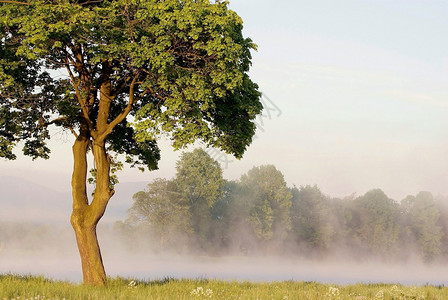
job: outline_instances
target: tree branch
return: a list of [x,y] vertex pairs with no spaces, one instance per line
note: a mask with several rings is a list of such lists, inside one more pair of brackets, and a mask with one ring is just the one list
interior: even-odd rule
[[88,199],[86,190],[87,168],[87,151],[90,138],[89,133],[88,125],[81,121],[80,128],[80,133],[76,140],[73,146],[74,168],[73,167],[72,183],[73,205],[73,210],[82,210],[88,206]]
[[126,86],[131,78],[133,77],[129,76],[122,82],[118,88],[116,88],[112,95],[113,98],[117,97]]
[[70,119],[67,117],[62,117],[55,119],[49,122],[45,122],[40,124],[38,127],[38,129],[43,128],[41,127],[46,127],[53,124],[64,121]]
[[92,150],[94,156],[94,160],[96,168],[96,186],[94,196],[92,201],[88,209],[89,210],[88,217],[91,224],[96,224],[103,215],[105,211],[108,202],[115,192],[113,188],[110,187],[110,157],[107,153],[105,146],[104,141],[94,142]]
[[68,126],[68,128],[72,133],[75,137],[77,139],[79,136],[73,128],[72,126]]
[[81,6],[86,5],[100,3],[104,1],[105,0],[88,0],[90,1],[80,2],[79,3]]
[[147,93],[146,89],[138,98],[134,98],[134,92],[135,86],[137,83],[140,76],[140,72],[138,72],[131,82],[129,90],[129,100],[127,105],[125,109],[111,122],[109,124],[105,132],[103,133],[102,138],[104,138],[113,131],[114,128],[125,119],[131,110],[132,109],[132,105]]
[[33,5],[33,4],[25,2],[16,1],[8,0],[0,0],[0,3],[16,4],[22,5],[26,5],[30,6]]
[[89,117],[89,112],[87,108],[86,102],[83,98],[79,89],[80,81],[78,83],[75,77],[70,68],[68,61],[66,61],[65,64],[67,70],[71,79],[74,88],[79,102],[81,106],[82,115],[87,122],[89,127],[90,132],[92,133],[93,129],[93,124]]

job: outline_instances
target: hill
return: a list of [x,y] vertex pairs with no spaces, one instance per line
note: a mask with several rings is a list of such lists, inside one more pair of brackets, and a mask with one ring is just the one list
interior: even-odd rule
[[[31,181],[18,177],[0,176],[0,220],[7,222],[57,223],[68,223],[71,212],[71,207],[72,203],[71,196],[71,191],[62,192],[43,186]],[[127,210],[132,204],[132,195],[137,192],[144,189],[146,182],[126,182],[117,184],[115,194],[111,199],[103,219],[103,223],[112,223],[118,220],[122,220],[126,218]]]

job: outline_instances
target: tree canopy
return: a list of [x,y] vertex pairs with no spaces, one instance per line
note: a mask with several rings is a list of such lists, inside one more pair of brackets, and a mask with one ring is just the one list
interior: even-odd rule
[[256,126],[251,122],[261,110],[257,86],[248,77],[251,56],[250,50],[256,48],[250,39],[242,37],[242,19],[227,7],[227,2],[191,1],[120,0],[112,1],[81,1],[57,0],[51,1],[35,0],[18,4],[0,3],[0,139],[0,157],[15,158],[12,149],[20,139],[24,141],[24,153],[34,158],[41,157],[47,158],[50,151],[45,142],[51,137],[47,128],[50,124],[76,131],[83,121],[93,138],[107,138],[108,150],[127,154],[127,161],[133,165],[144,165],[154,168],[159,157],[156,139],[161,132],[168,132],[175,148],[180,148],[198,139],[240,157],[251,140]]

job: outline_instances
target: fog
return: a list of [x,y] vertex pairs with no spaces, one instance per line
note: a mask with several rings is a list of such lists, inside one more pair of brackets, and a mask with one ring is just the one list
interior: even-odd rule
[[[292,280],[297,281],[313,281],[338,284],[377,283],[391,283],[407,285],[447,285],[446,268],[443,264],[427,265],[416,259],[409,259],[405,262],[391,263],[373,259],[356,260],[342,253],[318,259],[306,259],[298,257],[271,255],[230,255],[208,256],[193,253],[179,254],[173,249],[157,253],[149,249],[145,250],[142,246],[134,247],[117,238],[112,229],[103,225],[99,230],[99,239],[102,246],[103,258],[107,274],[113,277],[117,276],[145,280],[153,280],[167,278],[213,279],[263,282]],[[74,236],[69,226],[48,226],[40,224],[1,223],[3,237],[9,237],[0,244],[0,274],[8,273],[42,275],[49,278],[80,283],[82,278],[80,261]]]
[[[125,211],[132,205],[132,194],[142,188],[143,184],[120,184],[112,202],[98,228],[98,235],[107,275],[152,280],[170,277],[175,278],[265,281],[314,281],[339,284],[372,283],[396,283],[408,285],[448,285],[446,270],[447,255],[443,244],[439,245],[443,250],[443,255],[429,263],[424,263],[412,241],[398,242],[400,247],[395,255],[373,256],[362,250],[364,245],[353,245],[353,241],[335,239],[328,250],[323,254],[319,254],[316,247],[307,248],[302,246],[304,242],[283,242],[279,244],[271,243],[269,249],[257,242],[244,226],[236,221],[224,226],[217,224],[221,229],[211,233],[207,251],[196,245],[195,237],[174,236],[161,249],[159,238],[153,231],[131,226],[122,232],[115,221],[126,219]],[[69,195],[61,194],[10,178],[0,178],[2,206],[0,213],[0,275],[5,273],[43,275],[49,278],[74,282],[82,282],[81,265],[74,234],[69,222],[70,208],[68,202]],[[50,206],[59,201],[67,202],[53,213],[41,214],[46,210],[39,197],[44,194]],[[226,236],[228,242],[220,245],[223,227],[233,236]],[[345,230],[333,220],[333,234],[339,234]],[[443,226],[448,214],[440,207],[441,217],[438,224]],[[322,224],[314,224],[318,228],[326,228],[325,222],[333,219],[324,214]],[[337,207],[339,202],[326,202],[325,206]],[[22,207],[27,207],[23,216],[19,213]],[[22,189],[12,189],[14,183]],[[351,199],[341,203],[353,204]],[[34,190],[33,197],[28,196]],[[309,208],[306,213],[312,213]],[[368,217],[362,213],[362,218]],[[243,244],[247,249],[241,249]]]

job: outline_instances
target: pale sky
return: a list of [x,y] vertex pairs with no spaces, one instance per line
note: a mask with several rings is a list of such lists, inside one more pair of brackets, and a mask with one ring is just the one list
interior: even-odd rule
[[[266,110],[263,118],[258,120],[259,127],[256,138],[240,162],[229,156],[215,157],[222,162],[225,179],[236,179],[252,167],[272,163],[283,173],[289,185],[318,185],[324,193],[334,196],[361,195],[372,188],[381,188],[392,198],[399,200],[410,194],[425,190],[448,196],[448,2],[444,0],[346,0],[342,1],[326,0],[291,1],[281,0],[231,0],[230,5],[244,20],[244,33],[258,44],[258,52],[253,54],[253,64],[250,74],[265,95]],[[69,190],[72,164],[71,152],[71,138],[60,134],[55,139],[52,158],[48,161],[34,161],[21,157],[14,162],[0,161],[0,176],[7,175],[20,176],[39,183],[61,190]],[[166,142],[162,142],[160,170],[153,172],[124,171],[119,175],[121,181],[150,181],[157,177],[172,178],[175,173],[175,162],[181,152],[173,152]]]

